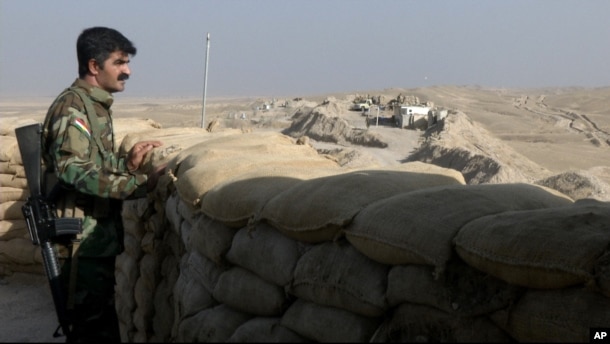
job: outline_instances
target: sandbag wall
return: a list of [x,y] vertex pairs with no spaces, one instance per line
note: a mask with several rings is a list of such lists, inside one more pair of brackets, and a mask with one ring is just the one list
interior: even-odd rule
[[472,342],[539,341],[588,342],[590,327],[603,327],[610,323],[610,204],[591,200],[575,201],[555,191],[531,184],[464,185],[463,177],[455,171],[415,162],[389,168],[342,169],[307,146],[294,145],[290,139],[276,133],[250,133],[220,136],[182,150],[169,161],[168,174],[149,198],[125,202],[123,212],[126,228],[126,249],[117,262],[117,303],[123,340],[133,342],[176,341],[180,342],[311,341],[327,342],[442,341]]
[[43,273],[40,249],[32,244],[21,209],[29,195],[29,191],[22,161],[15,134],[14,129],[21,126],[36,123],[32,120],[4,116],[0,130],[0,275],[8,275],[15,271],[22,272]]

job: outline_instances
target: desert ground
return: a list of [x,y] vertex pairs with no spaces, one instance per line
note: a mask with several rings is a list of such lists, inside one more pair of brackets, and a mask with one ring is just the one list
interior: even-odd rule
[[[308,142],[321,153],[333,156],[344,166],[374,163],[385,165],[400,164],[411,159],[443,164],[447,167],[467,165],[462,161],[456,162],[457,158],[477,154],[488,158],[504,167],[505,173],[489,181],[479,173],[472,173],[468,183],[527,181],[545,181],[545,185],[558,188],[575,198],[590,197],[610,202],[610,87],[595,88],[499,89],[470,86],[439,86],[413,89],[399,88],[280,98],[273,97],[207,98],[204,118],[201,98],[131,98],[118,94],[113,107],[118,142],[126,133],[142,128],[132,123],[148,123],[165,128],[178,127],[199,127],[217,121],[216,131],[232,128],[281,131],[296,138],[307,136]],[[51,336],[57,324],[45,276],[25,273],[14,273],[0,277],[0,342],[35,342],[64,341]],[[391,119],[392,111],[372,108],[368,127],[362,112],[348,110],[356,97],[367,96],[380,96],[382,105],[402,94],[412,101],[433,104],[435,108],[448,110],[449,114],[463,119],[451,122],[451,128],[437,125],[426,130],[397,128]],[[13,98],[0,100],[0,118],[19,117],[41,120],[53,98]],[[325,120],[333,119],[332,125],[317,125],[310,122],[309,131],[294,127],[295,118],[314,114],[324,115]],[[462,149],[469,154],[454,154],[451,159],[438,155],[452,149]],[[326,128],[337,128],[336,121],[346,124],[348,129],[341,131]],[[579,193],[585,183],[588,194]],[[485,171],[486,166],[482,165],[475,172]]]

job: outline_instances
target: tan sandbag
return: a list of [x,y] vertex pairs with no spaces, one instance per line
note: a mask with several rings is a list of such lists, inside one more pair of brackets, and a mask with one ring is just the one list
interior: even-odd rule
[[197,218],[190,234],[190,242],[192,250],[198,251],[204,256],[219,265],[225,264],[225,254],[229,249],[237,229],[231,228],[217,221],[213,220],[202,214]]
[[25,201],[29,195],[29,191],[27,189],[11,187],[7,186],[0,186],[0,203],[3,203],[13,201]]
[[15,129],[20,127],[29,125],[31,124],[40,123],[40,121],[32,118],[28,118],[21,116],[9,116],[5,117],[3,116],[1,121],[0,130],[0,136],[11,136],[15,137]]
[[24,219],[22,211],[22,206],[26,203],[23,201],[10,201],[8,202],[0,203],[0,220],[17,220]]
[[524,211],[507,212],[477,219],[464,226],[455,237],[456,251],[461,258],[473,267],[513,284],[533,288],[560,288],[593,281],[599,257],[610,249],[610,202],[586,203],[577,203],[564,207]]
[[23,165],[5,161],[0,161],[0,174],[9,174],[13,175],[17,177],[25,178],[26,177],[25,173],[25,169]]
[[6,241],[15,238],[26,238],[26,235],[29,239],[29,231],[27,228],[26,220],[22,219],[16,220],[0,220],[0,240]]
[[128,286],[131,288],[135,285],[137,280],[139,276],[138,262],[132,257],[126,254],[122,254],[117,256],[115,265],[116,267],[115,271],[124,274],[126,286]]
[[436,187],[400,194],[372,204],[361,211],[355,218],[351,226],[345,230],[346,239],[361,252],[373,260],[390,265],[409,264],[423,264],[436,266],[439,273],[443,270],[444,266],[453,254],[453,238],[461,227],[467,223],[480,217],[512,210],[539,209],[562,206],[573,203],[568,197],[553,190],[536,185],[519,183],[510,184],[452,185]]
[[155,310],[152,322],[152,328],[154,329],[154,333],[151,337],[151,342],[162,343],[167,343],[171,335],[172,326],[174,322],[174,320],[172,288],[176,281],[171,281],[170,279],[164,278],[157,287],[154,298],[154,308]]
[[268,225],[264,223],[260,223],[252,228],[243,228],[236,233],[234,237],[230,248],[226,255],[226,259],[230,262],[254,273],[269,282],[279,286],[286,286],[292,281],[294,269],[301,255],[310,247],[304,243],[293,240],[285,236]]
[[127,134],[148,131],[161,128],[161,125],[157,122],[151,119],[118,117],[113,117],[113,122],[115,142],[118,144],[120,144]]
[[169,223],[169,227],[176,232],[179,232],[183,219],[183,218],[178,212],[178,203],[180,200],[177,194],[175,192],[169,196],[165,202],[165,209],[166,219]]
[[520,342],[551,342],[574,343],[587,343],[591,341],[590,328],[607,328],[610,323],[610,299],[598,293],[581,288],[565,288],[553,290],[528,290],[523,296],[518,303],[509,308],[492,313],[490,317],[497,325],[503,328],[516,340]]
[[212,137],[209,132],[202,128],[197,128],[191,127],[187,128],[183,127],[175,127],[173,128],[163,128],[140,130],[127,133],[120,142],[119,153],[122,154],[127,154],[128,152],[137,142],[155,140],[161,141],[163,145],[160,147],[175,145],[180,145],[181,149],[187,148],[197,143],[211,139]]
[[[116,306],[116,311],[119,322],[119,327],[121,335],[121,342],[131,342],[132,339],[130,335],[135,329],[133,322],[133,313],[135,309],[135,302],[133,308],[129,308],[128,304],[124,302],[124,298],[119,289],[115,294]],[[116,275],[117,282],[121,279],[120,275]]]
[[139,169],[140,173],[149,173],[155,167],[168,162],[177,154],[184,149],[199,143],[210,139],[210,135],[205,129],[199,128],[169,128],[165,129],[159,129],[130,133],[123,138],[119,151],[122,154],[127,154],[133,145],[140,141],[158,140],[162,142],[162,146],[155,148],[145,156]]
[[420,304],[430,306],[456,316],[467,317],[482,315],[506,307],[518,299],[523,289],[507,283],[475,269],[458,260],[454,260],[449,263],[443,275],[435,280],[433,267],[424,265],[396,265],[391,268],[388,274],[387,298],[390,308],[405,303]]
[[137,220],[126,218],[124,216],[122,220],[125,231],[125,232],[130,234],[137,240],[141,240],[142,238],[146,232],[146,230],[144,226],[144,222]]
[[128,219],[142,221],[146,220],[144,215],[149,211],[151,201],[147,198],[140,198],[134,199],[124,200],[122,206],[121,215],[124,219]]
[[134,287],[134,299],[136,303],[136,307],[133,314],[134,327],[138,330],[147,332],[151,331],[150,326],[154,311],[153,298],[155,290],[150,288],[141,274]]
[[131,232],[124,232],[124,254],[129,255],[132,260],[139,261],[143,253],[140,243],[140,240],[135,237]]
[[452,185],[463,184],[463,177],[460,181],[456,176],[443,174],[414,172],[408,171],[408,166],[403,167],[399,166],[369,170],[358,170],[346,173],[306,180],[295,185],[268,201],[261,213],[260,217],[290,237],[299,240],[314,243],[336,239],[342,228],[348,225],[356,214],[368,205],[375,202],[398,194],[440,185]]
[[[139,262],[139,271],[140,269],[139,277],[137,283],[142,282],[144,288],[151,292],[155,290],[158,278],[156,270],[159,264],[156,258],[153,254],[145,254]],[[138,305],[142,305],[146,302],[138,302]],[[141,299],[144,301],[148,302],[149,299]]]
[[164,214],[160,213],[155,213],[146,221],[144,223],[146,230],[153,233],[155,238],[158,239],[162,238],[164,233],[167,229]]
[[287,307],[289,303],[283,287],[267,282],[253,273],[241,267],[235,266],[220,275],[213,293],[214,298],[220,302],[225,304],[234,309],[247,313],[259,316],[280,316]]
[[181,274],[173,289],[174,300],[174,304],[177,314],[177,318],[183,319],[191,316],[201,311],[213,307],[219,303],[213,298],[212,293],[207,290],[201,283],[185,274]]
[[216,264],[193,249],[181,262],[180,274],[184,274],[187,276],[187,280],[193,280],[205,287],[205,288],[211,294],[215,289],[220,275],[227,269]]
[[381,318],[373,318],[360,315],[350,312],[346,310],[333,307],[329,307],[306,301],[298,298],[286,311],[282,317],[280,324],[309,340],[314,342],[327,343],[361,343],[368,342],[381,322]]
[[293,331],[279,324],[281,319],[278,317],[257,317],[249,320],[239,326],[227,341],[230,343],[244,343],[248,342],[253,343],[289,343],[310,342],[307,339],[299,335]]
[[22,177],[17,177],[16,175],[10,174],[0,174],[0,187],[9,187],[23,189],[28,189],[27,180],[26,178]]
[[428,306],[404,303],[395,308],[389,319],[381,325],[380,329],[370,341],[378,343],[385,342],[392,342],[413,343],[417,342],[446,343],[452,342],[461,343],[488,343],[511,342],[511,337],[485,316],[473,317],[460,317],[452,315]]
[[215,186],[206,193],[201,202],[201,211],[210,217],[222,222],[231,227],[238,228],[245,226],[250,218],[255,217],[269,200],[281,192],[304,180],[339,173],[340,169],[332,160],[319,160],[315,167],[310,162],[306,168],[298,163],[283,164],[267,164],[263,166],[258,166],[253,170],[227,180]]
[[[226,146],[228,141],[229,146],[240,145],[239,138],[245,133],[238,129],[229,129],[214,133],[211,135],[201,136],[204,140],[178,152],[178,154],[168,162],[168,170],[176,172],[178,168],[187,158],[192,159],[197,156],[210,144],[210,147]],[[244,145],[249,145],[251,144],[245,141]],[[194,165],[190,164],[188,168],[192,167]]]
[[17,140],[15,136],[0,136],[0,161],[16,163],[15,158],[15,154],[20,155]]
[[337,242],[327,242],[315,246],[308,251],[299,259],[294,272],[294,280],[288,291],[299,298],[322,305],[339,308],[365,316],[374,317],[381,316],[388,308],[385,294],[389,267],[372,261],[357,251],[343,239]]
[[196,220],[196,218],[202,214],[199,208],[192,205],[180,199],[177,193],[173,193],[177,198],[177,211],[184,221],[188,221],[192,226]]
[[36,251],[40,251],[39,246],[32,245],[32,241],[24,238],[16,238],[6,241],[0,239],[0,262],[15,263],[25,265],[32,265],[37,263],[35,259]]
[[181,321],[178,330],[177,337],[171,342],[226,342],[241,325],[252,318],[253,316],[233,309],[222,304],[215,307],[201,311],[193,316]]
[[[320,157],[313,148],[294,144],[289,137],[276,133],[253,133],[222,137],[195,145],[181,153],[191,153],[176,166],[170,162],[169,169],[176,178],[174,183],[182,199],[197,206],[206,192],[216,185],[228,179],[251,171],[259,166],[264,166],[269,164],[293,166],[300,166],[305,169],[311,167],[316,167],[327,159]],[[180,154],[171,161],[181,160]]]

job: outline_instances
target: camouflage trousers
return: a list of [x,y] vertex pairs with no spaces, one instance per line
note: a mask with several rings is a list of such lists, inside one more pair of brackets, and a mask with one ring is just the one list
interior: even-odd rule
[[[120,334],[114,299],[115,293],[115,256],[111,257],[99,257],[93,258],[79,257],[77,261],[75,290],[73,295],[74,309],[69,311],[72,321],[72,334],[66,342],[120,342]],[[69,290],[69,285],[71,265],[71,260],[67,259],[63,265],[61,274],[65,290]]]

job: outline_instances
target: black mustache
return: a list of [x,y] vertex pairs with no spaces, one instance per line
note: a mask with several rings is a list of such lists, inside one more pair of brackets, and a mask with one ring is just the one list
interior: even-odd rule
[[120,81],[128,80],[129,79],[129,75],[124,73],[122,74],[120,74],[118,78],[119,82]]

